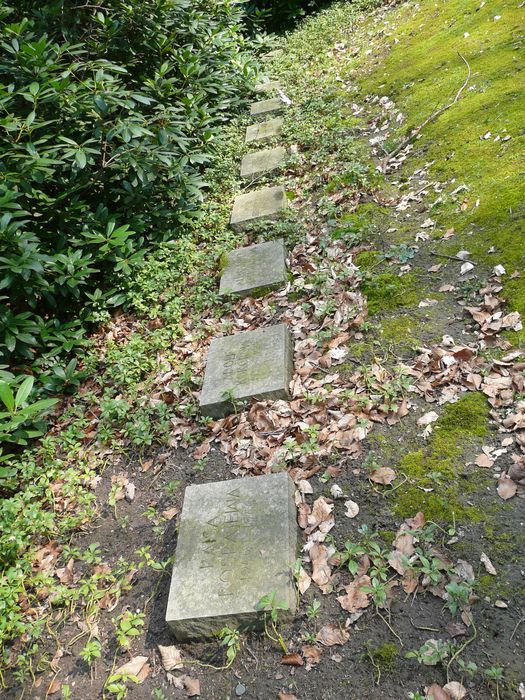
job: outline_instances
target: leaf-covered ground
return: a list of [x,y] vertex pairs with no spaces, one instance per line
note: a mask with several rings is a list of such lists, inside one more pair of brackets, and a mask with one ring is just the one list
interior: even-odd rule
[[[23,554],[31,570],[9,610],[21,624],[33,624],[8,649],[11,671],[5,671],[6,697],[38,697],[223,698],[337,699],[342,698],[525,698],[525,607],[523,503],[525,476],[524,356],[520,353],[524,250],[518,239],[524,210],[518,194],[523,137],[519,89],[520,10],[517,2],[424,1],[369,10],[342,3],[309,20],[281,42],[282,54],[267,68],[293,103],[286,113],[284,141],[291,151],[287,166],[277,178],[288,191],[292,211],[279,225],[251,229],[244,238],[227,231],[227,217],[237,183],[243,124],[233,125],[225,138],[222,161],[216,164],[203,223],[181,246],[165,246],[147,264],[136,286],[136,317],[117,317],[99,338],[94,377],[67,406],[38,458],[49,466],[45,494],[56,519]],[[174,645],[163,622],[178,517],[186,484],[266,472],[286,468],[294,478],[302,547],[295,573],[300,594],[299,614],[289,626],[278,624],[270,636],[234,637],[229,658],[226,644]],[[286,321],[296,342],[292,402],[256,402],[214,423],[199,418],[196,404],[209,342],[215,336]],[[289,253],[289,283],[285,289],[257,299],[223,302],[215,294],[222,251],[267,237],[285,236]],[[430,115],[453,101],[469,73],[468,81],[457,102],[418,131]]]

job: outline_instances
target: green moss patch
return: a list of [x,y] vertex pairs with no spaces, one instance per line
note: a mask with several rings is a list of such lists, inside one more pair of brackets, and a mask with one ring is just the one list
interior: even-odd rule
[[436,424],[426,447],[409,453],[402,458],[397,468],[408,478],[408,482],[396,492],[394,509],[396,514],[404,518],[413,516],[414,512],[423,511],[428,520],[449,523],[459,520],[479,521],[487,515],[476,508],[465,503],[462,495],[479,490],[480,480],[477,476],[475,482],[470,475],[461,476],[466,451],[476,443],[477,439],[487,435],[489,407],[486,399],[481,393],[473,392],[463,396],[455,403],[446,405],[442,415]]
[[[467,67],[461,56],[469,63],[471,74],[469,84],[459,101],[424,128],[410,160],[410,169],[431,161],[431,176],[449,184],[442,202],[432,213],[440,231],[453,227],[457,234],[447,243],[446,250],[452,253],[467,247],[474,259],[490,268],[502,263],[509,274],[524,267],[525,251],[522,240],[522,224],[525,211],[522,189],[522,154],[525,149],[523,118],[525,111],[525,92],[519,88],[523,78],[523,64],[519,55],[522,48],[523,12],[518,3],[502,0],[483,4],[476,0],[424,0],[418,4],[406,3],[389,16],[389,27],[395,26],[396,43],[389,42],[387,49],[381,32],[377,37],[374,52],[381,55],[381,61],[369,70],[370,58],[363,61],[360,94],[389,95],[405,115],[405,121],[392,136],[390,146],[394,146],[437,109],[452,101],[466,77]],[[504,288],[510,307],[525,314],[525,275],[517,279],[504,279]],[[511,334],[514,340],[525,340],[525,332]],[[452,191],[463,185],[463,189],[454,196]],[[377,23],[372,33],[377,34],[381,24]],[[487,253],[493,245],[496,253]]]
[[416,305],[420,297],[417,287],[415,274],[408,274],[400,277],[392,273],[384,272],[364,280],[361,287],[363,292],[367,297],[369,314],[374,315],[382,311],[390,311],[400,307],[412,306]]

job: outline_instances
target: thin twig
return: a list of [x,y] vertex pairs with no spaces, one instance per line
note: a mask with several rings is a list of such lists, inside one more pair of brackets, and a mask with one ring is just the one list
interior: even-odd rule
[[458,648],[454,654],[450,659],[446,667],[447,679],[447,683],[450,682],[450,667],[453,662],[462,654],[466,647],[472,643],[478,636],[478,632],[474,622],[473,616],[465,611],[465,613],[469,618],[469,620],[473,627],[474,631],[473,635],[468,639],[466,641],[463,645]]
[[395,148],[388,155],[382,162],[382,169],[384,171],[389,161],[414,140],[415,140],[424,128],[427,125],[458,102],[470,79],[471,73],[470,65],[464,56],[458,52],[458,54],[467,66],[467,77],[454,98],[451,102],[435,111],[418,127]]
[[524,616],[517,622],[512,633],[510,637],[510,640],[512,640],[515,634],[519,627],[525,620],[525,616]]
[[456,256],[452,256],[445,254],[440,253],[433,251],[431,251],[431,255],[438,257],[444,258],[458,262],[468,262],[474,265],[477,264],[473,261],[469,260],[463,260],[463,259]]
[[397,634],[388,621],[379,611],[380,610],[376,609],[376,612],[386,625],[394,636],[396,637],[402,648],[404,645],[399,635]]

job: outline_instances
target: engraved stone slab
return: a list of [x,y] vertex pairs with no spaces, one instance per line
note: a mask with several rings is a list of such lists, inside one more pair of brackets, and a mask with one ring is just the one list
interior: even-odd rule
[[245,331],[232,335],[213,339],[209,350],[203,385],[200,397],[200,406],[202,414],[216,418],[222,417],[233,410],[232,400],[242,401],[250,399],[289,400],[289,386],[292,376],[293,352],[290,332],[284,323],[251,331]]
[[271,81],[259,84],[255,86],[255,93],[268,93],[280,91],[281,87],[281,83],[277,80],[275,81]]
[[286,158],[286,151],[283,147],[272,148],[252,153],[246,154],[241,161],[241,177],[248,178],[262,174],[271,172],[279,168]]
[[283,239],[278,239],[234,250],[225,255],[225,265],[220,284],[220,294],[234,294],[238,296],[249,296],[259,291],[278,287],[284,284],[286,280],[286,253]]
[[294,500],[294,484],[286,472],[189,486],[185,492],[166,616],[166,621],[178,640],[207,638],[225,626],[244,629],[261,625],[261,614],[254,609],[261,598],[275,591],[276,601],[287,603],[291,615],[295,612],[296,598],[293,584],[292,571],[296,556],[297,530]]
[[286,193],[283,186],[275,186],[273,187],[267,187],[240,195],[235,198],[230,221],[230,225],[236,230],[242,230],[251,223],[265,219],[275,219],[286,209],[287,203]]
[[245,143],[249,143],[257,141],[267,141],[277,137],[281,134],[282,130],[283,122],[282,118],[278,117],[257,124],[249,125],[246,129]]
[[277,113],[283,110],[285,105],[283,101],[279,98],[273,98],[253,103],[250,106],[250,113],[252,117],[266,116],[271,113]]

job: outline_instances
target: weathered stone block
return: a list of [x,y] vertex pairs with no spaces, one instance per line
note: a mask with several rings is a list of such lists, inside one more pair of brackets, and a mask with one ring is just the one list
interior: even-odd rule
[[234,250],[225,255],[225,264],[220,283],[220,294],[233,294],[239,296],[248,296],[269,289],[278,287],[284,284],[286,280],[286,254],[283,238],[258,244]]
[[283,122],[282,118],[279,117],[256,124],[250,125],[246,128],[246,133],[245,142],[248,143],[259,141],[267,141],[277,137],[281,134]]
[[230,221],[230,225],[236,230],[242,230],[255,221],[278,218],[287,207],[287,200],[285,191],[283,186],[276,186],[272,187],[267,187],[240,195],[235,198]]
[[279,97],[252,103],[250,106],[250,113],[252,117],[258,117],[267,116],[268,114],[281,112],[284,108],[285,104]]
[[258,84],[255,88],[255,93],[274,93],[280,91],[282,86],[280,82],[277,80],[275,81],[271,81]]
[[275,59],[280,57],[284,52],[283,49],[275,49],[273,50],[268,52],[261,57],[261,60],[265,62],[269,62]]
[[241,177],[248,178],[271,172],[279,168],[283,163],[286,157],[286,148],[278,147],[272,149],[268,149],[247,154],[243,158],[241,162]]
[[200,407],[203,415],[219,418],[234,410],[233,402],[251,399],[286,400],[290,398],[289,385],[292,377],[293,351],[290,332],[284,323],[251,331],[246,331],[212,340],[209,350],[203,385],[200,397]]
[[287,604],[290,616],[295,612],[296,600],[292,572],[296,556],[297,536],[296,511],[293,498],[295,486],[286,472],[275,474],[188,486],[185,493],[166,616],[168,624],[178,640],[207,638],[225,626],[243,629],[261,626],[262,617],[255,608],[263,596],[275,593],[275,600]]

